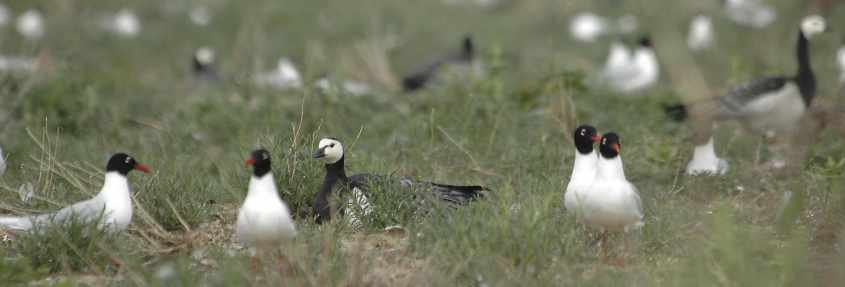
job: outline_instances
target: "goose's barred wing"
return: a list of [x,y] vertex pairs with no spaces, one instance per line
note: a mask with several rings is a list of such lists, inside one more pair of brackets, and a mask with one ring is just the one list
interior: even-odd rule
[[770,94],[771,93],[783,88],[789,79],[785,77],[765,77],[763,78],[757,79],[744,84],[734,89],[726,95],[719,98],[719,109],[723,114],[730,115],[741,113],[748,103],[759,99]]

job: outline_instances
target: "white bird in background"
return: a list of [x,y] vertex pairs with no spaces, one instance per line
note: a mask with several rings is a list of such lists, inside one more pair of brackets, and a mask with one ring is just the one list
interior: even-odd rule
[[132,38],[138,35],[141,30],[141,23],[139,19],[133,11],[129,9],[123,9],[111,16],[109,16],[102,22],[105,29],[117,35],[128,38]]
[[5,173],[7,166],[5,158],[3,154],[2,148],[0,148],[0,176],[1,176]]
[[334,92],[338,92],[348,94],[354,96],[360,96],[372,93],[372,88],[366,83],[358,81],[348,80],[344,80],[338,83],[331,80],[327,77],[323,77],[316,81],[314,85],[325,93]]
[[136,162],[134,158],[123,153],[118,153],[111,156],[106,167],[105,179],[101,191],[93,198],[73,204],[54,213],[14,217],[0,217],[0,228],[23,231],[32,229],[34,225],[52,223],[64,223],[68,220],[77,220],[89,224],[97,223],[98,227],[110,232],[119,232],[125,230],[132,220],[132,205],[131,192],[127,178],[127,174],[132,170],[138,170],[146,173],[150,170],[145,166]]
[[28,39],[33,40],[39,39],[43,37],[45,33],[44,20],[42,14],[36,10],[27,10],[18,17],[17,22],[17,30],[19,34]]
[[634,94],[650,87],[656,83],[659,77],[659,67],[656,56],[652,48],[650,39],[646,36],[641,39],[638,48],[631,54],[623,44],[619,42],[612,44],[608,59],[603,70],[601,71],[600,78],[607,87],[614,91],[625,94]]
[[763,28],[771,24],[776,18],[776,13],[774,9],[768,6],[759,0],[725,0],[724,4],[725,4],[724,8],[727,15],[731,20],[740,25],[755,28]]
[[195,7],[190,10],[189,15],[191,22],[198,26],[203,27],[209,25],[212,19],[211,13],[208,7],[200,5]]
[[253,248],[270,248],[285,240],[293,239],[297,233],[287,205],[279,196],[271,169],[271,160],[270,153],[264,149],[259,149],[252,152],[250,158],[246,160],[247,166],[252,166],[253,173],[250,179],[247,195],[239,211],[236,225],[238,238],[243,245]]
[[713,24],[709,16],[699,14],[692,19],[687,39],[687,44],[689,49],[694,52],[702,51],[711,47],[714,42]]
[[576,149],[572,172],[564,194],[564,203],[566,210],[580,216],[580,203],[581,193],[586,192],[595,179],[598,156],[593,144],[601,139],[595,128],[589,125],[581,125],[575,129],[573,137]]
[[264,73],[260,73],[254,76],[254,83],[259,86],[280,89],[300,88],[302,86],[302,82],[300,74],[292,62],[287,58],[281,58],[278,62],[276,69]]
[[9,22],[12,16],[7,7],[1,3],[0,4],[0,27],[6,26]]
[[695,147],[692,159],[689,162],[686,168],[686,173],[689,175],[724,175],[728,169],[728,164],[726,160],[717,157],[714,147],[714,140],[712,136],[707,143]]
[[608,21],[604,18],[589,12],[581,12],[573,17],[570,23],[570,32],[575,39],[581,42],[593,42],[598,38],[608,33],[609,27]]
[[837,61],[840,72],[840,76],[839,79],[840,83],[845,83],[845,37],[843,37],[843,43],[839,48],[837,51]]
[[599,157],[597,165],[597,171],[595,179],[586,192],[579,193],[582,215],[582,221],[588,225],[596,227],[602,230],[601,241],[605,241],[608,231],[622,231],[626,232],[643,226],[644,213],[640,197],[637,188],[626,179],[620,154],[621,144],[619,137],[613,132],[603,135],[599,147]]

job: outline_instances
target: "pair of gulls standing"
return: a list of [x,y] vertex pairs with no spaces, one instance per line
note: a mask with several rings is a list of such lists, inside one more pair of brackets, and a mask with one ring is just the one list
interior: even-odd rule
[[[644,215],[640,196],[636,187],[626,179],[620,153],[621,149],[621,139],[616,133],[609,132],[600,137],[595,127],[588,125],[581,125],[575,129],[573,138],[576,149],[572,173],[564,195],[564,206],[570,212],[574,212],[579,222],[602,230],[601,240],[605,239],[608,231],[627,231],[644,225],[643,219]],[[599,142],[598,153],[594,147],[595,142]]]
[[[72,220],[93,224],[109,232],[119,232],[125,230],[131,222],[132,214],[132,204],[131,193],[127,178],[128,173],[133,170],[139,170],[146,173],[150,170],[130,156],[119,152],[111,157],[106,167],[105,181],[101,190],[94,198],[73,204],[53,213],[12,217],[8,216],[0,217],[0,228],[22,231],[30,230],[39,225],[53,223],[62,223]],[[253,171],[248,187],[247,195],[239,211],[236,224],[238,238],[244,245],[252,247],[268,247],[296,236],[297,232],[287,204],[280,198],[271,169],[271,155],[266,149],[259,149],[252,152],[250,158],[246,160],[246,165],[252,167]],[[347,217],[351,224],[360,224],[362,217],[369,215],[373,211],[367,196],[369,185],[390,180],[388,177],[368,174],[345,175],[343,147],[338,140],[327,138],[320,141],[315,157],[325,161],[326,175],[323,185],[316,197],[314,207],[317,223],[322,223],[331,219],[330,197],[335,191],[351,193],[345,206],[338,207],[337,213],[347,211]],[[398,183],[404,188],[432,191],[440,200],[455,204],[464,204],[484,196],[487,189],[480,186],[457,186],[401,179]]]

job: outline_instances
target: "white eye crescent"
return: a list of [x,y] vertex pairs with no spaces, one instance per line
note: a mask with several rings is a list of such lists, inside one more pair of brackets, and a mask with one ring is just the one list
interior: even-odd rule
[[127,157],[125,160],[125,164],[126,162],[127,164],[131,162],[130,161],[133,159],[131,157]]

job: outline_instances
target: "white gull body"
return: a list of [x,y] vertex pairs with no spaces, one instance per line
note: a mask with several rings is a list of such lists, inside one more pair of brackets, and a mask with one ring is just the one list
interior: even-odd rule
[[579,202],[583,195],[592,184],[596,175],[596,168],[598,157],[596,150],[594,148],[589,154],[581,154],[576,148],[572,173],[564,195],[564,204],[567,210],[568,211],[580,214],[580,206]]
[[583,213],[582,220],[589,225],[612,231],[627,230],[644,226],[643,219],[644,215],[640,197],[635,186],[625,179],[621,156],[612,159],[598,158],[596,178],[586,193],[581,193],[581,209]]
[[285,202],[279,197],[272,173],[269,172],[261,177],[252,176],[249,182],[248,193],[239,211],[236,225],[238,237],[242,244],[251,247],[271,246],[284,240],[294,238],[297,233],[288,208]]
[[16,230],[29,230],[35,225],[53,222],[60,223],[70,219],[74,219],[84,222],[91,223],[98,220],[98,227],[111,232],[119,232],[125,230],[131,222],[133,212],[132,207],[131,191],[126,176],[113,171],[105,173],[105,180],[101,191],[93,198],[73,204],[54,213],[16,217],[0,217],[0,228]]

